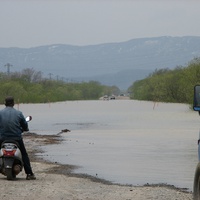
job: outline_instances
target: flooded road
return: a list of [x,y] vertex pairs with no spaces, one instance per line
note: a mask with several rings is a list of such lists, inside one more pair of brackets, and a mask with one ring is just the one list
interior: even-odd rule
[[184,104],[159,103],[155,104],[151,102],[127,100],[114,100],[112,101],[75,101],[46,104],[23,104],[19,105],[19,109],[26,115],[32,115],[33,119],[29,126],[31,131],[41,134],[57,134],[63,129],[70,129],[71,132],[61,134],[63,141],[61,145],[53,145],[44,147],[45,151],[44,157],[52,161],[64,164],[71,164],[80,166],[74,173],[84,173],[111,181],[115,183],[128,184],[136,185],[165,183],[179,187],[192,189],[193,180],[195,168],[198,161],[197,152],[197,141],[199,136],[200,118],[197,113],[189,109],[189,106]]

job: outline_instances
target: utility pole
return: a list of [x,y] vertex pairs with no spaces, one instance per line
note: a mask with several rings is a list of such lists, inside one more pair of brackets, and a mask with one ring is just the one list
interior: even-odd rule
[[51,73],[49,73],[49,77],[50,81],[53,74]]
[[10,73],[10,67],[14,66],[9,63],[8,63],[3,66],[7,67],[7,74],[9,77]]

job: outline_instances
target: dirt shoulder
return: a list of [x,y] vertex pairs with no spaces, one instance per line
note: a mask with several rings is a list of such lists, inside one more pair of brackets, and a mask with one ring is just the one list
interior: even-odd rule
[[16,181],[7,181],[3,175],[0,175],[0,199],[5,200],[10,199],[23,200],[27,199],[32,200],[56,200],[60,199],[67,200],[131,200],[145,200],[149,199],[154,200],[156,199],[161,200],[192,200],[192,194],[180,189],[178,189],[172,186],[160,185],[132,186],[126,186],[116,185],[106,181],[89,176],[83,175],[76,175],[71,172],[75,166],[57,164],[48,162],[34,155],[37,153],[42,153],[41,149],[35,150],[39,148],[43,145],[54,143],[59,143],[60,136],[41,136],[33,134],[28,134],[24,136],[24,140],[31,162],[33,170],[37,178],[36,180],[28,181],[24,178],[26,177],[24,171],[18,175]]

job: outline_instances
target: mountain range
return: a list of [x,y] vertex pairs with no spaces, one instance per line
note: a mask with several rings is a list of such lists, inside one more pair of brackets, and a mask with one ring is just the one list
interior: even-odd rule
[[43,72],[43,75],[50,78],[59,79],[66,81],[73,81],[77,82],[94,80],[106,85],[114,85],[125,91],[133,82],[144,78],[157,69],[167,68],[172,69],[178,66],[185,66],[193,59],[200,56],[200,37],[196,36],[173,37],[167,36],[162,37],[142,38],[129,40],[124,42],[99,44],[95,45],[81,46],[76,46],[64,44],[57,44],[27,48],[19,48],[15,47],[7,48],[0,48],[0,61],[1,71],[5,72],[7,67],[3,67],[8,63],[12,64],[11,71],[19,71],[26,68],[33,68],[34,70]]

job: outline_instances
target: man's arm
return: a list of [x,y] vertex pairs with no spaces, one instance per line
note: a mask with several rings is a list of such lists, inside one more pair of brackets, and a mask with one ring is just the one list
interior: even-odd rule
[[28,124],[25,119],[25,118],[21,112],[20,115],[20,124],[22,128],[23,131],[29,131]]

